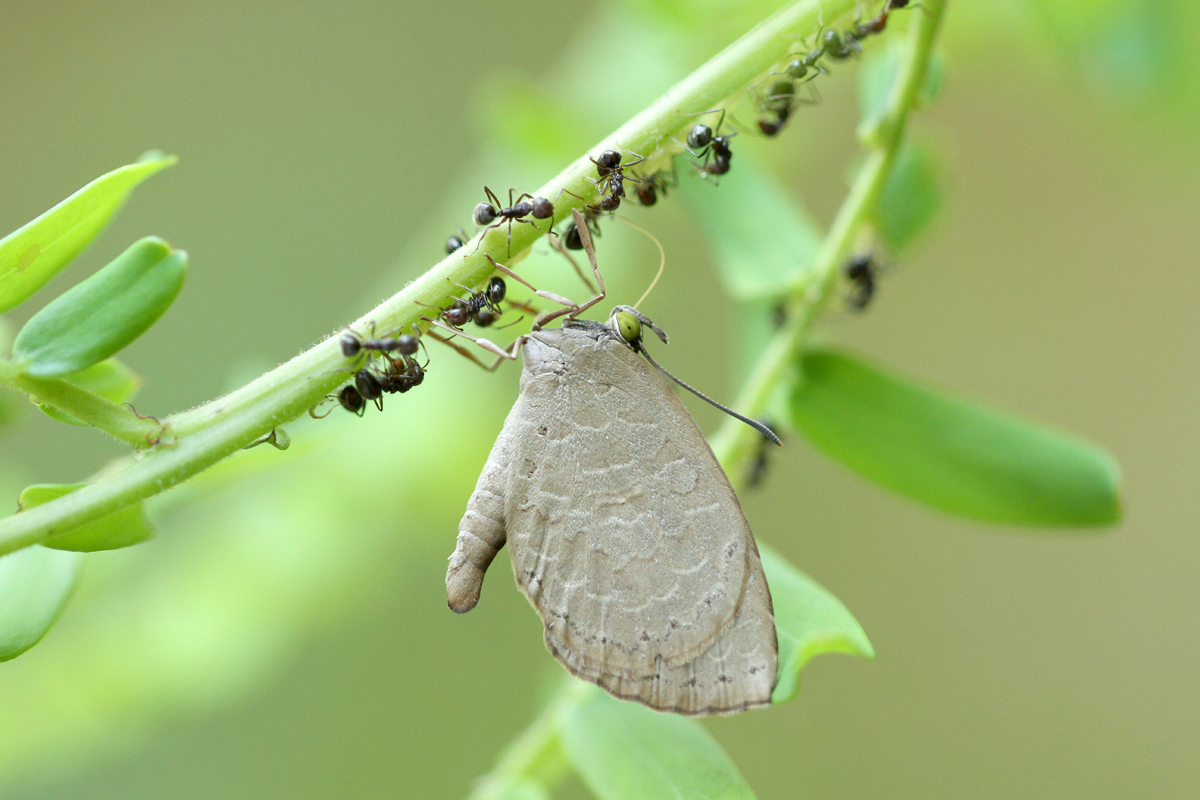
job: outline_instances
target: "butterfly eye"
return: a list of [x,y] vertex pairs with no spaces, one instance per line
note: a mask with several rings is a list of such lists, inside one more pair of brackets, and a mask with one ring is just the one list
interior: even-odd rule
[[622,311],[616,314],[617,320],[617,328],[619,333],[624,340],[631,345],[639,341],[641,337],[641,324],[637,317],[628,312]]

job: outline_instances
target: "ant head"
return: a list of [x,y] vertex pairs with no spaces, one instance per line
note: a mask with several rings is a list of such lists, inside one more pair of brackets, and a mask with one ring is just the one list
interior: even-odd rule
[[603,178],[620,166],[622,158],[621,153],[615,150],[605,150],[600,155],[598,159],[591,159],[596,166],[598,175]]
[[533,198],[530,203],[531,215],[537,219],[547,219],[552,217],[554,213],[554,204],[546,198]]
[[613,194],[609,194],[600,198],[598,202],[598,206],[601,211],[609,212],[614,211],[619,207],[621,201],[619,196]]

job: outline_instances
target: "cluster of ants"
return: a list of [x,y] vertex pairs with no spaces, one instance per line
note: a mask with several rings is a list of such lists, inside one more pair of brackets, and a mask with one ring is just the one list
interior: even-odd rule
[[848,30],[828,29],[819,37],[817,46],[808,53],[788,63],[780,75],[787,76],[774,81],[758,102],[765,115],[756,120],[760,132],[769,138],[777,135],[786,124],[799,101],[796,96],[797,86],[812,82],[817,76],[831,72],[822,61],[827,58],[834,61],[843,61],[862,52],[861,40],[884,32],[891,11],[910,7],[911,0],[886,0],[882,10],[873,18],[864,22],[857,22]]
[[[338,340],[344,357],[363,360],[352,371],[354,377],[334,397],[343,408],[362,417],[369,402],[381,410],[383,394],[403,393],[422,383],[428,362],[421,364],[414,356],[424,345],[416,328],[413,332],[373,339],[348,330]],[[829,28],[819,38],[815,49],[789,62],[757,103],[764,114],[756,121],[759,131],[770,138],[778,134],[788,122],[798,101],[796,88],[829,71],[823,60],[841,61],[861,52],[861,40],[884,31],[891,11],[910,7],[910,0],[887,0],[877,16],[843,31]],[[646,158],[631,152],[632,160],[626,160],[621,151],[609,149],[589,160],[595,165],[597,178],[592,179],[599,196],[595,203],[584,205],[582,218],[591,236],[599,236],[599,217],[615,212],[626,197],[626,181],[634,185],[633,192],[641,206],[652,206],[678,183],[675,167],[646,174],[625,171],[644,162]],[[502,315],[508,286],[502,278],[493,276],[483,292],[460,286],[469,295],[446,308],[436,307],[436,319],[422,316],[422,320],[458,333],[469,321],[486,328],[494,325]],[[507,206],[485,185],[486,200],[475,207],[472,217],[475,224],[486,231],[507,224],[510,253],[513,223],[535,224],[555,218],[555,201],[525,193],[514,198],[510,188]],[[690,128],[682,145],[703,177],[729,173],[733,154],[730,140],[739,133],[731,124],[725,133],[725,110],[702,112],[720,114],[715,127],[699,122]],[[874,295],[878,268],[870,252],[850,257],[843,270],[853,289],[847,304],[856,311],[865,309]],[[572,220],[557,236],[559,247],[577,251],[585,248],[577,223]],[[466,246],[468,237],[461,228],[444,243],[448,256]],[[494,268],[533,289],[531,285],[487,255]],[[431,331],[428,335],[470,356],[449,339]],[[509,300],[509,305],[532,312],[536,309]],[[553,295],[533,290],[544,298]]]

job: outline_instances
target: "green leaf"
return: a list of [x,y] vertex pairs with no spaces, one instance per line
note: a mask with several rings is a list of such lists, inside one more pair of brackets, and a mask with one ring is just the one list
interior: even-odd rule
[[[54,536],[43,543],[45,547],[60,550],[87,552],[116,549],[131,546],[147,540],[155,533],[140,501],[68,532]],[[18,503],[22,510],[37,506],[78,490],[88,484],[36,484],[28,487],[22,491]]]
[[693,719],[656,712],[635,703],[617,700],[596,689],[563,712],[562,735],[568,759],[592,792],[601,800],[658,800],[662,798],[721,800],[753,798],[753,793],[730,758],[702,726]]
[[719,192],[688,169],[680,178],[684,186],[680,194],[699,217],[700,225],[712,242],[719,272],[729,293],[742,301],[778,295],[786,289],[811,265],[822,238],[818,228],[789,193],[746,155],[739,154],[737,169],[721,177]]
[[[860,140],[873,145],[872,139],[888,107],[888,101],[901,67],[906,47],[901,42],[893,40],[888,47],[873,52],[867,56],[859,73],[859,91],[860,121],[857,131]],[[944,71],[944,59],[939,51],[934,51],[931,55],[917,101],[918,108],[932,105],[940,92]]]
[[941,205],[941,195],[934,156],[931,148],[921,143],[907,142],[902,145],[880,195],[878,209],[880,231],[886,244],[892,252],[898,253],[908,246],[936,215]]
[[[76,373],[64,376],[63,380],[101,397],[115,404],[121,404],[129,402],[135,397],[142,384],[141,378],[130,368],[115,358],[110,358]],[[72,416],[50,405],[38,405],[40,409],[50,417],[69,424],[82,425],[86,424]]]
[[1087,442],[882,372],[844,354],[815,350],[801,359],[802,378],[791,397],[794,423],[818,449],[867,478],[906,497],[955,514],[984,521],[1030,526],[1096,526],[1112,524],[1120,518],[1117,466],[1106,452]]
[[84,187],[42,215],[0,240],[0,313],[20,304],[38,290],[83,250],[99,233],[120,207],[132,189],[149,176],[177,162],[177,157],[152,152],[146,154],[137,162],[107,173]]
[[33,546],[0,557],[0,662],[13,659],[34,646],[46,633],[56,620],[75,586],[82,558],[80,554],[63,552]]
[[779,646],[778,682],[772,695],[772,702],[781,703],[792,699],[799,692],[799,672],[814,656],[824,653],[842,653],[874,658],[874,651],[860,625],[840,601],[813,580],[796,569],[782,556],[760,543],[759,549],[772,598]]
[[887,109],[889,98],[899,72],[904,50],[903,46],[893,41],[886,47],[873,50],[865,57],[858,74],[860,115],[859,132],[860,138],[864,138],[874,131]]
[[186,252],[171,249],[167,243],[155,237],[146,237],[133,245],[110,264],[54,300],[35,315],[18,334],[14,346],[14,358],[19,361],[27,374],[38,377],[56,377],[80,371],[113,355],[138,337],[164,313],[179,292],[186,273]]

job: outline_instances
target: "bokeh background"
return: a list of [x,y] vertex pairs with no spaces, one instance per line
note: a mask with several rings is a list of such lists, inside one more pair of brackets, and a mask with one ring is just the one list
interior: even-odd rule
[[[792,435],[761,490],[742,498],[755,532],[843,600],[873,640],[876,662],[824,656],[808,667],[799,700],[772,710],[705,722],[762,797],[1194,797],[1200,788],[1200,545],[1198,331],[1200,212],[1198,9],[1190,2],[979,0],[952,4],[946,21],[943,94],[913,125],[938,145],[946,202],[937,223],[887,275],[868,315],[831,314],[822,334],[898,369],[1094,439],[1123,465],[1126,520],[1112,531],[1047,534],[961,522],[888,495],[829,462]],[[114,2],[8,2],[0,12],[0,230],[13,230],[97,176],[155,147],[180,155],[180,164],[144,184],[105,234],[43,294],[49,299],[149,233],[190,252],[191,276],[173,310],[122,357],[147,379],[137,408],[161,416],[231,389],[351,320],[440,258],[443,239],[468,219],[481,185],[534,187],[769,11],[771,3],[579,3],[168,3]],[[0,667],[0,792],[11,798],[461,797],[533,714],[560,670],[542,647],[537,620],[499,565],[477,610],[461,618],[446,611],[442,581],[460,513],[516,388],[516,367],[488,375],[440,351],[424,387],[360,420],[344,414],[291,427],[292,450],[247,453],[156,502],[159,538],[132,550],[88,556],[85,580],[61,622],[35,650]],[[720,398],[735,395],[735,314],[686,205],[673,200],[637,217],[667,246],[668,274],[645,308],[673,337],[663,361]],[[854,64],[821,83],[822,105],[804,108],[777,142],[739,138],[739,156],[762,159],[821,222],[838,206],[856,150]],[[26,483],[81,481],[121,450],[109,441],[6,402],[18,419],[0,429],[0,488],[8,504]],[[636,232],[609,224],[598,247],[614,301],[632,302],[653,272],[657,253]],[[574,111],[571,130],[536,123],[550,96]],[[715,411],[691,405],[705,431],[719,423]],[[546,272],[555,290],[578,294],[577,286]],[[14,328],[43,302],[9,315]]]

